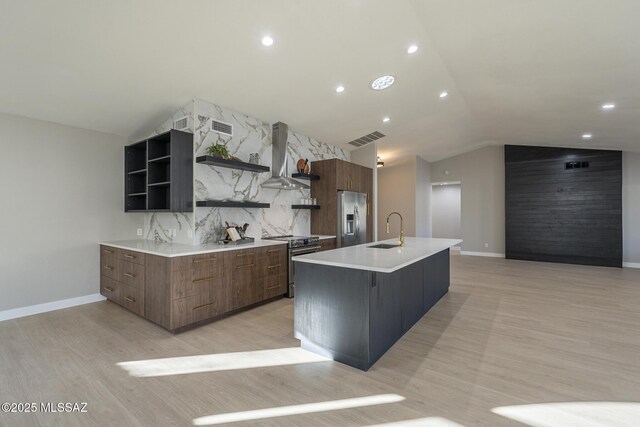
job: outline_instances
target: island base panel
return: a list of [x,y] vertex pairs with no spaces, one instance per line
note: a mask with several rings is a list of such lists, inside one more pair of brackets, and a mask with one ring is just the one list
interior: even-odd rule
[[366,371],[431,308],[449,291],[449,249],[440,252],[392,273],[379,273],[362,270],[299,262],[296,268],[296,292],[294,321],[295,325],[295,337],[300,340],[303,348],[357,368]]

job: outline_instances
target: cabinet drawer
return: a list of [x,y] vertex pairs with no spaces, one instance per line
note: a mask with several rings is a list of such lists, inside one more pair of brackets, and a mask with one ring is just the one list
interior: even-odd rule
[[209,302],[204,302],[199,296],[193,296],[173,301],[172,304],[172,329],[174,329],[200,321],[211,318],[228,311],[228,305],[223,297],[213,294],[213,300]]
[[101,276],[101,280],[100,293],[108,299],[120,305],[120,290],[121,284],[118,282],[110,278],[105,276]]
[[[190,296],[194,296],[199,294],[209,287],[222,287],[224,283],[222,266],[223,262],[223,254],[206,254],[193,257],[187,257],[174,264],[174,269],[172,271],[172,300],[181,299]],[[180,267],[183,269],[176,269],[175,267]]]
[[260,258],[265,260],[265,263],[269,265],[281,264],[286,265],[287,261],[287,248],[284,244],[282,247],[271,247],[263,248],[260,253]]
[[264,299],[272,298],[277,296],[281,296],[287,293],[287,274],[280,274],[278,275],[273,275],[267,276],[263,282],[264,295]]
[[254,250],[238,250],[227,254],[228,258],[227,259],[228,261],[225,268],[229,270],[227,271],[233,275],[239,272],[250,270],[255,270],[257,263],[258,256],[257,255],[258,251]]
[[119,281],[127,285],[140,289],[144,289],[144,285],[145,269],[144,265],[138,264],[132,262],[120,260],[118,264],[118,273]]
[[117,270],[117,249],[110,247],[105,246],[101,246],[100,262],[101,264],[101,275],[113,279],[118,279]]
[[145,254],[140,252],[132,251],[122,249],[118,249],[118,258],[121,260],[131,262],[136,264],[145,265]]
[[141,316],[145,315],[144,314],[144,296],[143,291],[137,288],[130,286],[122,284],[120,292],[120,302],[122,306],[135,313]]
[[204,254],[191,257],[190,263],[191,273],[191,278],[195,281],[209,278],[220,275],[222,270],[222,264],[223,256],[220,254]]

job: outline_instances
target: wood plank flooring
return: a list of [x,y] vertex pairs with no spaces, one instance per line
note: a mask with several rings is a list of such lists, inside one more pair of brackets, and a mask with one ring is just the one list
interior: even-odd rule
[[1,426],[190,426],[196,418],[218,414],[392,393],[406,397],[397,403],[265,419],[233,425],[359,426],[428,418],[423,423],[447,420],[464,426],[526,425],[491,412],[495,407],[556,402],[592,401],[640,402],[640,270],[564,265],[453,255],[451,291],[366,373],[331,361],[307,364],[153,377],[132,377],[116,364],[127,361],[295,347],[300,345],[293,337],[293,301],[283,299],[176,336],[111,303],[102,302],[0,323],[0,402],[88,402],[86,414],[0,414]]

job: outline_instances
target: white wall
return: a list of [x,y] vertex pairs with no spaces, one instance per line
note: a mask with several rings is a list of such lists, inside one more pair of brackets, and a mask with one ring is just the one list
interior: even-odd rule
[[378,186],[377,149],[377,142],[373,142],[350,152],[350,162],[358,164],[367,167],[372,168],[373,172],[373,191],[371,196],[372,198],[373,228],[373,239],[374,241],[378,240],[377,236],[378,232],[377,228],[378,202],[377,198]]
[[386,166],[378,169],[378,208],[379,212],[378,229],[378,239],[383,240],[399,236],[399,219],[395,216],[390,220],[391,233],[386,235],[386,219],[390,212],[397,211],[403,216],[405,236],[418,237],[431,237],[431,197],[430,164],[421,158],[416,156],[404,162],[390,167]]
[[451,184],[447,185],[433,185],[432,192],[432,223],[433,237],[442,238],[462,238],[461,227],[461,186],[458,184]]
[[489,146],[474,151],[436,162],[431,164],[431,176],[432,182],[454,181],[461,182],[461,210],[462,250],[467,251],[505,254],[505,206],[504,201],[505,197],[504,150],[503,146]]
[[628,263],[635,264],[636,267],[640,267],[640,154],[625,152],[623,155],[623,262]]
[[386,166],[378,169],[378,207],[379,211],[378,232],[378,240],[383,240],[391,238],[399,237],[400,225],[399,219],[395,214],[390,220],[391,227],[390,234],[386,234],[386,219],[389,214],[394,211],[398,212],[403,216],[405,236],[416,236],[416,202],[415,198],[416,190],[416,162],[414,158],[406,162],[390,167]]
[[0,311],[99,293],[99,254],[98,241],[125,238],[136,235],[136,227],[143,227],[143,214],[124,214],[123,203],[123,154],[124,138],[0,113],[0,139],[2,146],[0,161],[0,194],[2,198],[0,217],[2,232],[0,243]]
[[430,169],[430,163],[419,157],[416,157],[416,237],[432,237],[432,203]]

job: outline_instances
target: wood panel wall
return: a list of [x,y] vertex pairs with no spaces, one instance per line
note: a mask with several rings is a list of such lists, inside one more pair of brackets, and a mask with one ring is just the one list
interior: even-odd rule
[[[505,160],[506,258],[513,259],[618,267],[622,267],[622,153],[618,151],[519,146],[505,145]],[[580,168],[566,168],[566,162],[571,162]]]

